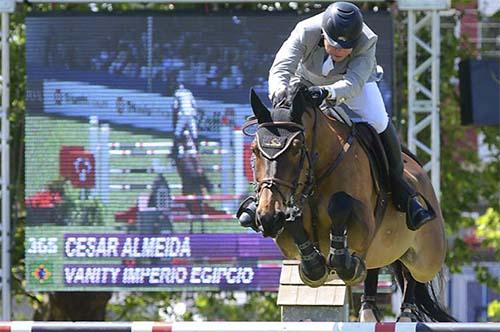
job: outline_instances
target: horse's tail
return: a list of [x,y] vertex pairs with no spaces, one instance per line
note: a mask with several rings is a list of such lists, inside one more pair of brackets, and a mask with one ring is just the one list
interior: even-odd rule
[[[430,320],[436,322],[457,322],[457,319],[450,315],[447,311],[441,304],[435,288],[433,282],[424,283],[416,282],[415,291],[415,303],[419,311],[419,313],[425,315]],[[405,268],[401,262],[397,262],[393,267],[397,281],[401,289],[403,290],[404,280],[403,269]],[[442,269],[437,276],[438,283],[442,286],[444,282],[444,277]]]
[[[433,281],[425,283],[416,282],[415,292],[416,304],[419,310],[432,320],[439,322],[457,322],[457,319],[450,315],[447,311],[441,304],[438,296],[435,289]],[[443,282],[444,277],[442,271],[440,271],[437,277],[441,285]]]

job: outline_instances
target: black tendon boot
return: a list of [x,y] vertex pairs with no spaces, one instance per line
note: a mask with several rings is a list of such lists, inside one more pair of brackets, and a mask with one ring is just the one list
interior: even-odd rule
[[435,217],[434,213],[424,208],[418,199],[418,194],[415,190],[403,177],[403,166],[401,145],[399,141],[397,133],[392,123],[389,121],[388,127],[379,135],[382,141],[388,159],[393,201],[398,210],[407,214],[406,222],[409,229],[415,231]]
[[246,227],[252,228],[255,232],[259,232],[259,229],[256,223],[256,211],[257,207],[255,197],[251,196],[248,197],[241,203],[236,215],[241,226]]
[[176,136],[174,136],[172,148],[171,152],[171,156],[172,160],[176,161],[178,157],[178,153],[180,138]]
[[200,139],[196,137],[194,137],[192,138],[194,147],[197,153],[200,153]]

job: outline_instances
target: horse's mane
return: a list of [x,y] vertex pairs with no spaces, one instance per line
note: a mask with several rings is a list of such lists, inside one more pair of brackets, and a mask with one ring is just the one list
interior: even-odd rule
[[282,121],[285,122],[292,121],[292,114],[293,102],[297,95],[301,94],[300,98],[308,104],[303,104],[304,108],[304,112],[308,107],[314,108],[309,96],[307,92],[307,88],[304,84],[300,83],[293,86],[292,89],[288,92],[287,97],[274,107],[272,113],[271,111],[273,121],[278,122]]

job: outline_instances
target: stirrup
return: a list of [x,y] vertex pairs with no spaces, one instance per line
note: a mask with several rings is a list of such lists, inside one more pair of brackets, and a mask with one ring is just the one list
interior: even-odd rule
[[[418,193],[409,198],[407,203],[406,214],[406,223],[409,230],[415,231],[417,230],[427,223],[435,218],[436,214],[432,206],[424,196]],[[420,205],[421,209],[417,210],[416,213],[411,214],[411,205],[413,200],[417,200],[418,204]],[[425,203],[426,207],[422,206],[419,201],[418,203],[418,198],[422,198]],[[414,221],[420,214],[424,214],[418,222]]]

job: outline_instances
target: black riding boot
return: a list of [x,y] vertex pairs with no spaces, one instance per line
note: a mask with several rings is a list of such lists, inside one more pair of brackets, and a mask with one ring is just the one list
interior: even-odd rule
[[414,188],[404,179],[403,174],[404,167],[402,159],[402,154],[401,145],[396,131],[390,120],[387,129],[379,135],[382,141],[388,159],[393,201],[399,211],[407,213],[407,226],[410,230],[415,231],[435,217],[432,213],[422,206],[418,199],[418,195]]

